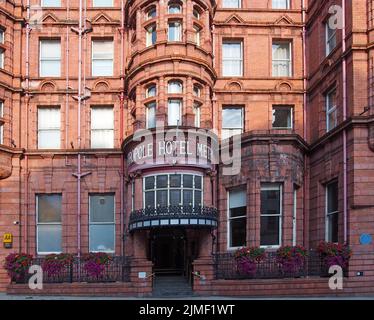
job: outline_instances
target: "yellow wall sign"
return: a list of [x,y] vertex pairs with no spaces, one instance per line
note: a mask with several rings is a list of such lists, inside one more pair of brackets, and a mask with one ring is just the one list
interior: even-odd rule
[[13,235],[10,233],[5,233],[3,236],[3,243],[5,248],[11,248],[12,246],[13,239]]

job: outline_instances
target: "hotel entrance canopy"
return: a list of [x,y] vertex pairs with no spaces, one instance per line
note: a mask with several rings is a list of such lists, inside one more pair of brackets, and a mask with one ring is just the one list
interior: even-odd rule
[[165,206],[167,207],[147,208],[133,211],[130,216],[129,225],[129,231],[131,232],[138,229],[148,229],[164,227],[174,227],[187,226],[195,228],[217,228],[218,212],[216,208],[212,207],[198,206],[200,207],[184,206]]

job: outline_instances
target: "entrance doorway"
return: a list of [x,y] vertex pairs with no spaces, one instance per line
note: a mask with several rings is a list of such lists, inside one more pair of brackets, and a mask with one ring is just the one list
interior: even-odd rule
[[187,242],[185,230],[181,228],[171,229],[172,228],[153,229],[150,235],[150,257],[154,265],[154,273],[159,274],[186,275],[186,267],[187,259],[186,254]]

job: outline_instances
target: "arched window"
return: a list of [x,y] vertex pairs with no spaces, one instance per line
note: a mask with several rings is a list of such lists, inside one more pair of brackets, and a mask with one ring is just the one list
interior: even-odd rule
[[154,101],[147,104],[146,105],[146,128],[148,129],[156,127],[156,101],[155,103]]
[[181,82],[177,80],[172,80],[168,82],[168,93],[171,94],[179,94],[183,93],[183,87],[182,82]]
[[169,2],[168,9],[168,13],[171,14],[178,14],[182,13],[182,8],[181,4],[180,4],[177,2]]
[[147,87],[146,92],[146,98],[155,97],[157,92],[156,85],[149,85],[151,86]]
[[154,45],[156,43],[157,39],[156,25],[154,24],[153,24],[147,28],[146,31],[146,47]]
[[199,207],[203,205],[203,176],[197,174],[183,173],[162,173],[160,174],[147,176],[143,178],[143,197],[144,201],[143,208],[153,208],[173,206],[180,206]]
[[182,26],[181,22],[177,21],[173,21],[168,23],[168,41],[172,42],[175,41],[181,41],[182,39]]
[[200,86],[199,86],[195,84],[193,87],[193,92],[194,96],[199,97],[201,96],[201,90]]
[[194,25],[193,30],[194,28],[195,38],[195,42],[197,46],[200,46],[201,40],[201,29],[198,25]]
[[200,19],[200,10],[195,6],[193,9],[193,14],[194,18],[199,19]]
[[147,10],[146,13],[146,20],[149,20],[155,18],[157,14],[156,7],[153,6]]
[[194,126],[196,127],[200,127],[201,115],[201,105],[200,103],[195,101],[193,106],[194,120]]

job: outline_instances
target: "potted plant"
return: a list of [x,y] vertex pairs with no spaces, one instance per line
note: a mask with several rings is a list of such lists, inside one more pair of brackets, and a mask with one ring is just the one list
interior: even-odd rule
[[284,246],[278,249],[276,253],[276,260],[280,267],[282,273],[289,274],[295,276],[299,276],[303,270],[305,265],[305,260],[307,256],[307,251],[304,247],[296,245],[298,246]]
[[265,251],[263,248],[255,247],[243,247],[245,248],[238,249],[235,253],[235,257],[237,268],[238,273],[245,276],[254,277],[256,273],[257,269],[257,264],[265,258]]
[[74,258],[72,254],[62,253],[58,254],[51,254],[46,256],[42,264],[42,268],[43,270],[49,277],[54,276],[61,276],[65,270],[69,267],[71,267],[74,260]]
[[84,255],[83,255],[82,259],[84,263],[83,269],[86,271],[88,276],[97,278],[101,276],[105,270],[105,266],[110,263],[113,259],[109,254],[102,252],[99,252],[95,253],[91,253]]
[[340,266],[345,271],[348,266],[349,260],[351,256],[352,252],[348,245],[349,244],[343,244],[321,241],[318,246],[317,249],[320,255],[322,266],[322,272],[324,275],[328,275],[328,271],[331,266],[336,265]]
[[21,282],[25,282],[27,278],[29,267],[31,266],[33,257],[31,255],[24,253],[13,253],[9,255],[5,258],[5,262],[4,267],[10,277],[12,281],[20,283]]

